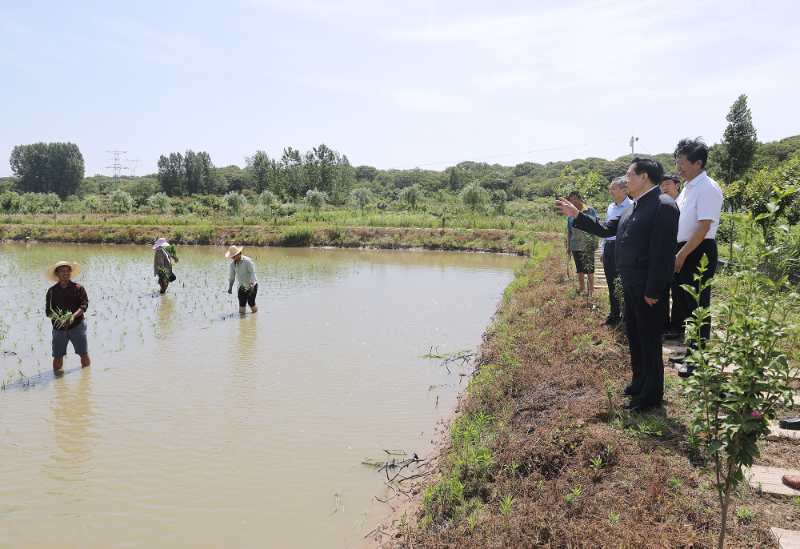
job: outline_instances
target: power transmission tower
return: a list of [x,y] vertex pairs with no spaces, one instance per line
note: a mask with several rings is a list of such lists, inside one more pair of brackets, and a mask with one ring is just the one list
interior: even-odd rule
[[136,175],[136,169],[140,160],[141,159],[137,158],[135,159],[131,159],[127,160],[128,163],[132,165],[133,166],[129,168],[131,177],[135,177]]
[[112,156],[111,166],[106,166],[107,169],[113,169],[113,179],[116,186],[119,182],[120,175],[123,170],[127,170],[128,168],[122,164],[122,156],[127,153],[127,151],[117,150],[110,150],[105,151]]

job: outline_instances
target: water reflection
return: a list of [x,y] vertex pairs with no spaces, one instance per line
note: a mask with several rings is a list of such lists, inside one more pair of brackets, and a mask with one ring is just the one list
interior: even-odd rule
[[[63,378],[56,379],[53,384],[53,397],[51,405],[53,431],[55,444],[52,448],[49,461],[43,463],[46,475],[66,488],[72,486],[74,482],[80,482],[86,479],[90,470],[93,443],[92,428],[94,417],[91,396],[91,366],[76,373],[78,378],[74,384]],[[81,499],[81,492],[77,490],[69,490],[66,494],[75,501]]]

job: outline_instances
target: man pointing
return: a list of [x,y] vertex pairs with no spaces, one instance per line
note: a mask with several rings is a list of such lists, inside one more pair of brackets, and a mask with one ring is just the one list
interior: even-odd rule
[[663,383],[662,334],[665,302],[660,297],[673,279],[679,213],[673,199],[660,193],[658,189],[663,173],[662,164],[650,159],[634,158],[627,171],[628,192],[633,200],[633,206],[626,209],[619,218],[603,223],[583,215],[568,201],[559,198],[555,204],[562,214],[575,217],[573,226],[601,237],[616,237],[615,251],[616,267],[622,279],[625,302],[625,320],[631,358],[632,382],[624,392],[632,398],[627,408],[640,411],[660,405],[663,398]]

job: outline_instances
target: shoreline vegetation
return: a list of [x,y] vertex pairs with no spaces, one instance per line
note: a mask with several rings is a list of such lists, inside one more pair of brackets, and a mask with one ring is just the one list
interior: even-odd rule
[[[720,525],[712,476],[686,440],[689,411],[680,378],[667,366],[664,410],[638,415],[623,411],[622,390],[629,374],[627,349],[621,334],[601,325],[606,311],[589,307],[574,296],[574,282],[567,277],[556,238],[541,242],[507,288],[492,325],[486,330],[475,372],[431,461],[436,471],[407,489],[407,500],[365,540],[377,547],[460,547],[582,546],[591,547],[715,547]],[[766,501],[757,491],[744,486],[735,494],[726,547],[773,547],[768,527],[776,521],[789,523],[796,519],[797,501]],[[780,442],[763,442],[765,455],[788,450],[772,448]]]
[[292,225],[178,225],[166,223],[149,225],[131,224],[75,224],[64,222],[44,224],[24,222],[0,225],[0,241],[28,241],[78,243],[150,244],[161,235],[176,244],[226,245],[232,243],[251,246],[320,247],[441,250],[502,253],[518,255],[527,255],[537,236],[525,230],[454,228],[345,226],[326,224]]

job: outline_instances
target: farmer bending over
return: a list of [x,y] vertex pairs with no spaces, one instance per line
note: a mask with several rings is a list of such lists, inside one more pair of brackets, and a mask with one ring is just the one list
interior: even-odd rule
[[229,272],[229,284],[228,293],[231,294],[235,279],[238,279],[239,286],[238,290],[239,310],[239,314],[245,314],[246,310],[246,305],[249,305],[253,313],[257,312],[258,308],[255,302],[258,290],[258,286],[254,264],[251,258],[242,255],[243,247],[231,245],[224,257],[232,259]]
[[57,374],[61,372],[68,342],[72,342],[75,353],[80,356],[82,367],[88,367],[91,362],[88,353],[86,330],[84,315],[88,307],[88,297],[84,287],[72,281],[70,277],[80,275],[80,266],[76,263],[61,261],[51,267],[46,273],[47,279],[58,282],[47,290],[46,297],[46,316],[50,318],[53,326],[52,339],[53,370]]

